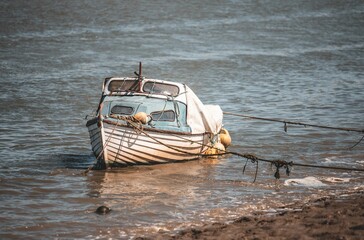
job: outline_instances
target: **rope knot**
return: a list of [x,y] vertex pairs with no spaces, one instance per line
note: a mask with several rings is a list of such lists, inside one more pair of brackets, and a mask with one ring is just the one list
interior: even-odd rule
[[290,167],[294,166],[293,165],[293,161],[289,162],[282,160],[275,160],[271,162],[271,166],[275,165],[276,169],[274,176],[276,179],[280,179],[280,176],[279,169],[283,167],[286,169],[286,174],[288,177],[291,171]]

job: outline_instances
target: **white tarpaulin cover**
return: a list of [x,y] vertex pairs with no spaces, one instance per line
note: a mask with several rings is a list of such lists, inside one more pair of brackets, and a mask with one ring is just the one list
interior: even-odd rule
[[187,86],[186,87],[187,118],[187,123],[190,127],[193,133],[202,133],[209,132],[215,134],[219,133],[221,129],[222,125],[223,113],[219,105],[204,105],[192,90]]

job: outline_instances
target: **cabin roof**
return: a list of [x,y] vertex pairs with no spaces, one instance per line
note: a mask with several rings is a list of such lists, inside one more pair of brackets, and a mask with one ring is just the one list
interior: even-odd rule
[[[138,78],[136,77],[113,77],[109,78],[106,78],[104,82],[103,89],[103,91],[107,94],[111,92],[109,89],[110,83],[111,85],[113,81],[125,82],[128,81],[138,81]],[[170,81],[155,79],[146,78],[142,78],[141,82],[143,86],[146,83],[151,82],[168,85],[172,86],[176,86],[181,91],[185,90],[185,84],[181,83],[174,82]]]
[[105,79],[103,87],[103,94],[108,96],[115,95],[123,95],[127,94],[140,95],[147,95],[152,97],[163,98],[172,98],[179,101],[186,103],[186,98],[183,93],[186,93],[186,85],[182,83],[177,83],[175,82],[156,79],[144,78],[139,82],[139,79],[136,77],[113,77]]

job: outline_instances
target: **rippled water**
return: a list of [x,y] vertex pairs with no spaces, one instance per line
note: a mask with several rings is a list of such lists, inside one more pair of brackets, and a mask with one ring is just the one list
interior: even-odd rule
[[[364,4],[359,1],[177,1],[167,3],[160,1],[0,1],[0,54],[1,92],[0,161],[1,238],[125,238],[150,234],[160,230],[173,231],[208,221],[229,221],[240,215],[276,207],[293,202],[300,202],[322,195],[363,187],[364,173],[295,167],[288,178],[281,169],[281,179],[276,182],[269,164],[259,163],[257,182],[253,183],[256,164],[248,163],[245,175],[241,173],[246,160],[233,156],[175,164],[135,167],[109,171],[94,171],[84,176],[83,171],[94,162],[84,118],[96,108],[103,78],[110,76],[130,76],[137,68],[139,60],[143,62],[145,76],[187,83],[205,103],[221,105],[224,111],[263,117],[272,117],[325,125],[364,129]],[[224,121],[233,138],[232,151],[255,154],[265,159],[281,159],[298,163],[359,168],[364,168],[364,143],[348,150],[361,138],[360,134],[307,128],[289,125],[287,134],[283,129],[283,124],[271,123],[225,116]],[[99,205],[108,205],[112,210],[110,214],[102,216],[93,213]]]

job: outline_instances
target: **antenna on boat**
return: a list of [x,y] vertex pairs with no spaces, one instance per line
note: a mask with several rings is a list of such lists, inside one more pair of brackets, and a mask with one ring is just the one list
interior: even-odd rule
[[139,62],[139,78],[141,81],[142,73],[142,62]]
[[133,73],[138,76],[139,88],[139,92],[142,92],[142,64],[143,63],[139,62],[139,73],[135,72]]

